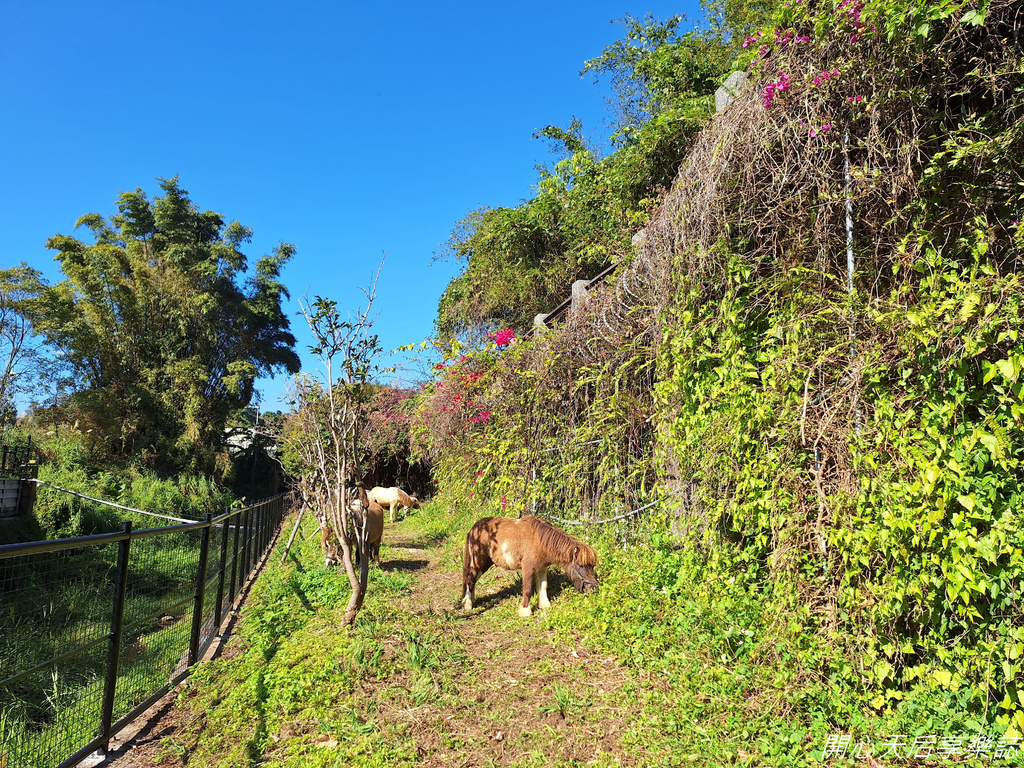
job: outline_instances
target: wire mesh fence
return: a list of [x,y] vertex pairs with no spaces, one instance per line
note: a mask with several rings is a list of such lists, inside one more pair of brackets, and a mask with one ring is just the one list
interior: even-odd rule
[[283,495],[203,521],[154,529],[134,530],[128,521],[119,532],[84,537],[0,546],[0,766],[24,768],[71,768],[93,752],[105,750],[110,738],[189,674],[190,669],[211,645],[228,611],[252,570],[271,544],[283,513]]

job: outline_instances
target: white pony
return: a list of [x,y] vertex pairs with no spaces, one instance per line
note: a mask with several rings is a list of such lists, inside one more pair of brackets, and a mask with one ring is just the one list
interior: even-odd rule
[[369,500],[390,509],[390,522],[395,523],[398,508],[402,507],[406,510],[419,508],[419,502],[417,497],[408,495],[400,487],[374,487],[368,494]]

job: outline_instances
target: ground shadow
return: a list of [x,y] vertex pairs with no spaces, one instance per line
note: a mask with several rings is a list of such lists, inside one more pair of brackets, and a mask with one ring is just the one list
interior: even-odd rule
[[[471,612],[463,613],[462,619],[469,619],[487,612],[513,597],[517,606],[522,593],[522,579],[520,573],[516,573],[516,580],[496,592],[486,595],[477,595],[474,607]],[[554,602],[567,588],[574,589],[571,580],[561,572],[553,569],[548,572],[547,594],[550,601]],[[530,604],[536,609],[538,596],[534,595]],[[461,611],[461,602],[457,600],[455,607]]]
[[438,534],[423,535],[410,539],[393,540],[387,539],[387,545],[392,547],[421,550],[437,548],[441,544],[448,540],[450,536],[444,533],[436,533]]
[[421,570],[427,567],[430,561],[422,559],[409,560],[393,559],[391,560],[384,560],[380,561],[379,565],[381,569],[390,571],[413,572]]

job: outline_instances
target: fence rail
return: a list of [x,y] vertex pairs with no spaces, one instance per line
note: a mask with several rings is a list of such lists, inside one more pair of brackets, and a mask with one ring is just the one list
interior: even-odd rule
[[248,577],[273,541],[285,508],[283,495],[189,524],[138,530],[126,521],[120,531],[83,537],[0,546],[0,766],[24,768],[72,768],[94,752],[105,751],[111,738],[183,679],[214,641],[227,613]]

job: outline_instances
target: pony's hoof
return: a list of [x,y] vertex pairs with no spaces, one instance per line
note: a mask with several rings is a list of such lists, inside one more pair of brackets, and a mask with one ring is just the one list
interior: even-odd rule
[[473,606],[472,600],[464,599],[461,602],[462,608],[467,611],[472,610]]
[[542,610],[546,610],[550,609],[551,605],[549,601],[542,601],[544,602],[539,602],[538,607]]
[[528,605],[527,607],[520,607],[518,610],[518,615],[524,618],[529,617],[533,614],[531,609]]

